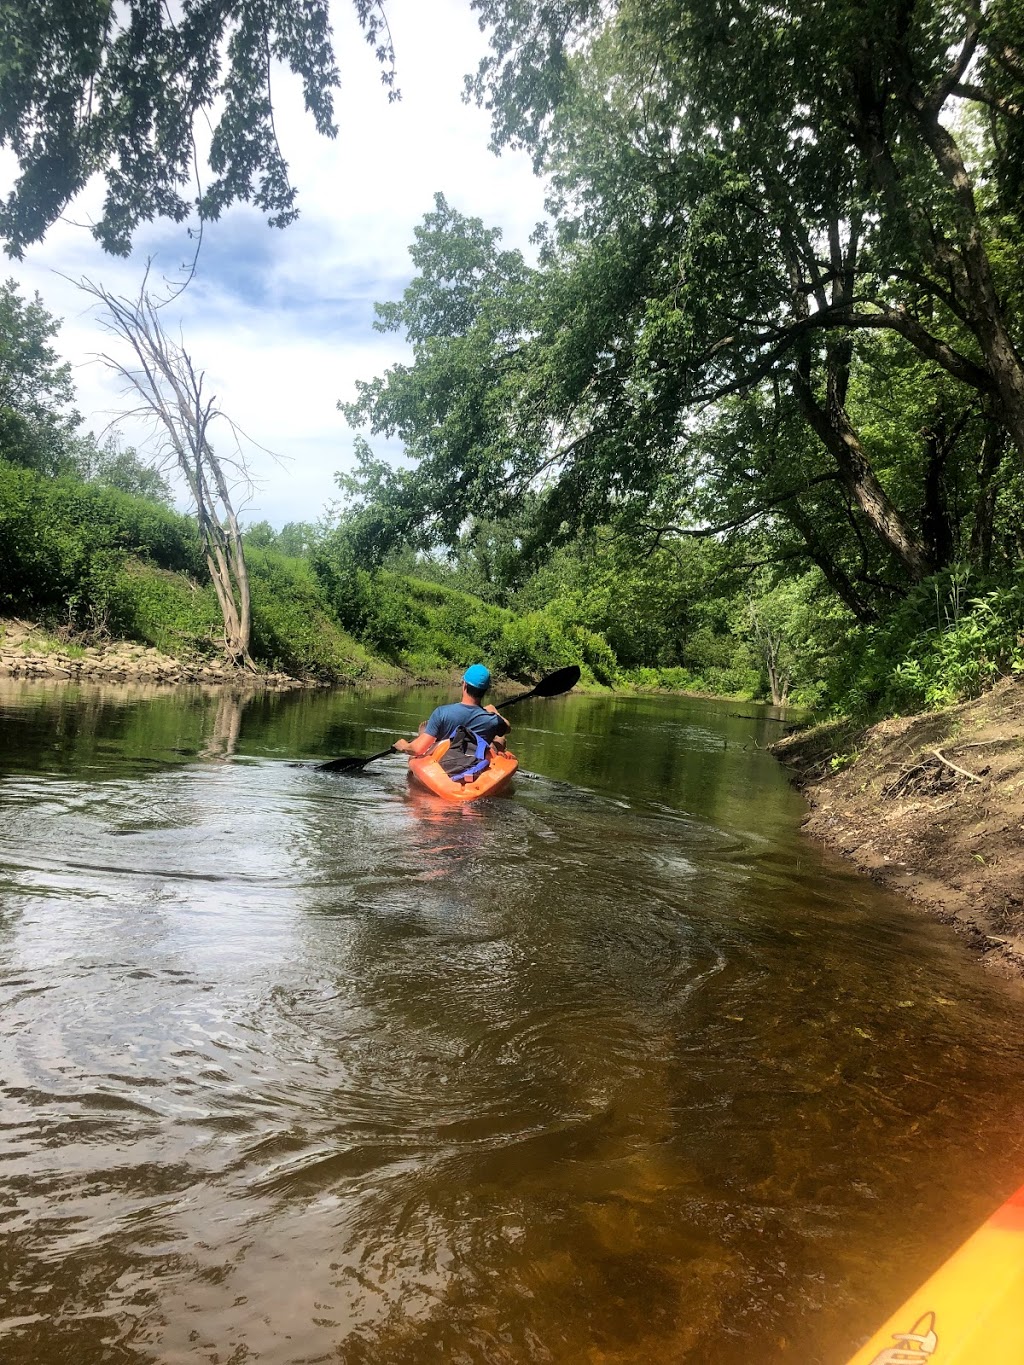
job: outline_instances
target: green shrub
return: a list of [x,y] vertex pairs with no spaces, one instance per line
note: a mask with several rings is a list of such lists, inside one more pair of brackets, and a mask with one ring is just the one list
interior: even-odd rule
[[116,634],[141,641],[171,655],[212,653],[223,646],[223,622],[212,584],[199,585],[185,575],[155,568],[137,560],[130,560],[120,566],[109,587],[107,602],[110,628]]
[[249,572],[252,608],[251,654],[255,661],[280,670],[328,679],[361,677],[371,672],[371,662],[362,649],[342,630],[332,614],[326,594],[306,560],[289,557],[269,549],[249,548],[246,559]]
[[598,683],[611,687],[617,683],[619,671],[617,658],[610,645],[602,634],[580,627],[571,628],[570,635],[577,642],[583,662]]
[[703,674],[695,674],[687,668],[675,666],[657,668],[643,666],[622,672],[621,681],[630,686],[646,690],[665,690],[707,695],[752,698],[758,681],[757,670],[742,668],[710,668]]
[[1001,676],[1024,671],[1024,587],[979,587],[972,591],[968,575],[953,569],[922,583],[881,623],[870,631],[852,630],[827,679],[826,694],[832,709],[867,715],[909,712],[939,707],[977,696]]
[[349,539],[339,531],[317,544],[310,561],[312,571],[336,617],[359,641],[421,676],[462,667],[476,659],[485,659],[498,674],[526,679],[571,663],[581,664],[598,681],[611,684],[617,675],[617,660],[605,637],[546,609],[512,612],[445,584],[387,568],[371,573],[359,567]]
[[29,614],[58,615],[76,628],[93,627],[106,623],[125,561],[132,556],[164,569],[206,577],[195,525],[187,518],[147,500],[69,478],[53,478],[0,461],[0,608]]

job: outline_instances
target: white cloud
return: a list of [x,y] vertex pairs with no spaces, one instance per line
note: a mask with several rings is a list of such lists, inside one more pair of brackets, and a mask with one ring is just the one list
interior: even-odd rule
[[[389,105],[376,60],[363,39],[348,0],[337,0],[334,19],[342,85],[336,107],[339,138],[320,139],[302,105],[298,81],[282,71],[275,84],[277,127],[299,196],[301,219],[283,232],[269,229],[253,209],[238,206],[207,229],[195,280],[163,314],[169,329],[181,328],[185,343],[227,412],[262,445],[289,457],[282,467],[257,454],[260,489],[246,515],[275,522],[316,518],[334,494],[333,472],[351,463],[352,436],[335,404],[352,396],[356,379],[369,379],[406,354],[399,338],[372,331],[373,302],[398,296],[412,271],[407,251],[416,226],[440,190],[455,206],[503,229],[505,244],[528,250],[528,236],[543,213],[543,189],[521,153],[490,154],[487,114],[461,102],[462,82],[484,53],[484,41],[466,0],[389,0],[388,15],[395,42],[401,101]],[[128,262],[105,256],[84,229],[64,222],[6,271],[28,289],[38,289],[48,309],[65,319],[57,346],[73,364],[85,423],[98,431],[123,404],[113,379],[89,359],[107,343],[72,280],[86,274],[118,292],[136,293],[149,255],[158,274],[174,277],[192,249],[184,230],[158,223],[140,233]],[[66,217],[81,221],[97,211],[99,193],[92,186]]]

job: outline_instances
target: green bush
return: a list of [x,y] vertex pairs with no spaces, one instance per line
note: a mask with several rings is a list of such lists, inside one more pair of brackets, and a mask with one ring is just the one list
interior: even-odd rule
[[491,644],[491,656],[494,666],[501,672],[511,676],[525,676],[534,672],[545,673],[575,662],[581,662],[579,645],[571,641],[558,622],[544,611],[535,611],[519,617],[507,612],[500,632]]
[[[343,678],[352,680],[373,674],[373,659],[335,623],[322,591],[305,563],[267,551],[250,550],[248,557],[252,611],[251,654],[254,661],[274,669],[332,680]],[[118,570],[110,594],[110,625],[116,633],[142,641],[172,655],[218,654],[223,646],[223,623],[212,584],[200,586],[184,575],[171,573],[137,561],[129,561]]]
[[646,690],[665,690],[707,695],[752,698],[758,681],[756,670],[741,668],[709,668],[705,674],[695,674],[690,670],[681,666],[655,667],[642,666],[625,671],[620,675],[623,682],[630,686]]
[[309,564],[331,608],[344,627],[359,640],[401,666],[422,675],[462,666],[482,658],[497,672],[510,677],[527,678],[576,662],[600,682],[611,684],[617,675],[617,659],[604,636],[545,608],[514,612],[439,582],[386,568],[373,573],[360,568],[349,539],[340,531],[318,543]]
[[123,566],[131,556],[164,569],[206,577],[195,526],[189,519],[149,501],[67,477],[53,479],[0,461],[0,609],[59,617],[77,628],[94,627],[107,622]]
[[971,586],[968,575],[951,569],[921,584],[881,623],[870,631],[851,631],[827,678],[826,695],[832,709],[867,715],[912,712],[951,704],[977,696],[1001,676],[1024,672],[1024,587]]
[[371,660],[334,620],[326,594],[306,560],[289,557],[270,549],[249,548],[246,557],[250,580],[252,611],[251,655],[256,661],[279,670],[330,679],[341,677],[356,678],[371,673]]
[[212,584],[199,585],[185,575],[160,569],[137,560],[129,560],[118,568],[109,587],[107,601],[109,624],[113,633],[143,642],[171,655],[214,653],[223,647],[223,622]]
[[582,663],[587,666],[597,682],[610,688],[616,684],[619,672],[617,659],[610,645],[602,634],[580,627],[576,627],[570,630],[571,637],[577,642],[582,658]]

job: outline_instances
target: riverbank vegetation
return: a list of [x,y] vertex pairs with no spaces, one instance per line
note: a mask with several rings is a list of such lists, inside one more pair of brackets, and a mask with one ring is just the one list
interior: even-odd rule
[[[483,554],[466,548],[456,563],[404,551],[374,570],[360,568],[348,530],[328,525],[286,526],[280,533],[262,522],[243,537],[252,601],[251,654],[261,667],[328,682],[443,677],[479,655],[508,678],[527,678],[576,661],[594,684],[681,688],[742,695],[756,693],[764,682],[751,643],[732,633],[729,601],[689,604],[680,588],[655,592],[660,566],[648,563],[632,577],[615,572],[615,552],[594,545],[590,556],[557,558],[516,585],[497,582]],[[55,640],[91,645],[113,638],[137,641],[174,658],[210,661],[223,655],[223,621],[194,520],[159,502],[70,472],[55,476],[0,460],[0,613],[45,622]]]
[[[744,617],[746,601],[733,578],[718,595],[699,593],[704,576],[715,571],[717,546],[668,547],[638,560],[632,543],[603,527],[546,556],[529,555],[523,541],[526,524],[470,522],[453,547],[414,547],[409,537],[392,543],[382,555],[367,543],[364,514],[351,512],[277,530],[265,522],[248,527],[242,538],[250,620],[248,655],[259,667],[326,682],[444,677],[473,658],[486,657],[498,673],[521,679],[578,662],[591,684],[661,686],[743,695],[761,694],[769,683]],[[0,414],[0,614],[42,622],[56,645],[92,649],[110,638],[134,641],[190,664],[243,657],[227,634],[222,599],[210,571],[211,549],[197,518],[174,510],[164,471],[146,464],[135,451],[79,435],[70,373],[51,345],[58,326],[38,299],[26,303],[11,284],[4,287],[3,403]]]
[[[538,231],[538,260],[502,248],[499,233],[438,197],[411,246],[416,275],[402,296],[378,307],[378,326],[405,337],[413,359],[365,382],[344,410],[354,425],[403,442],[413,467],[391,472],[365,460],[355,502],[368,548],[422,535],[453,546],[466,515],[522,519],[523,546],[573,549],[602,530],[677,577],[667,546],[703,569],[686,586],[701,604],[732,602],[731,630],[756,645],[763,674],[830,709],[877,713],[947,704],[1024,669],[1020,564],[1024,541],[1024,402],[1021,161],[1024,48],[1019,6],[789,4],[784,20],[756,0],[730,11],[696,0],[657,6],[572,0],[555,11],[498,0],[478,0],[492,47],[471,87],[493,112],[496,142],[527,147],[550,179],[550,225]],[[715,547],[699,562],[688,553],[695,541]]]
[[[446,537],[404,521],[409,491],[364,448],[361,471],[342,480],[349,509],[339,516],[276,529],[264,522],[248,528],[243,539],[252,599],[251,653],[258,666],[325,681],[438,677],[480,654],[509,677],[527,677],[576,661],[593,683],[744,696],[863,713],[921,709],[973,695],[1021,663],[1021,593],[1010,577],[1012,509],[1000,502],[1003,554],[990,556],[988,574],[962,560],[902,592],[878,590],[875,618],[864,623],[838,599],[820,565],[803,563],[780,523],[762,519],[720,535],[645,535],[626,516],[558,530],[544,543],[546,498],[532,496],[490,518],[470,515]],[[172,509],[167,481],[131,451],[78,436],[55,403],[31,421],[11,406],[0,467],[0,611],[44,621],[62,638],[124,637],[177,657],[209,660],[223,652],[223,618],[194,519]]]
[[[783,16],[754,0],[728,12],[716,3],[570,0],[554,8],[501,0],[472,0],[491,47],[468,88],[492,113],[495,144],[526,147],[550,184],[549,215],[530,255],[502,247],[500,233],[437,195],[410,248],[415,273],[401,298],[379,304],[377,326],[405,339],[411,359],[365,381],[342,411],[358,431],[402,441],[409,463],[389,465],[360,437],[358,467],[340,477],[343,512],[301,528],[250,527],[244,539],[252,596],[252,659],[326,678],[366,676],[375,663],[424,676],[480,654],[512,677],[578,661],[593,682],[716,691],[868,717],[954,704],[1024,670],[1024,186],[1024,23],[1015,4],[880,6],[799,0]],[[4,526],[3,605],[182,649],[238,649],[217,619],[195,532],[164,508],[141,463],[114,450],[89,456],[77,434],[69,373],[52,354],[53,319],[7,287],[0,312],[6,332],[0,430]]]

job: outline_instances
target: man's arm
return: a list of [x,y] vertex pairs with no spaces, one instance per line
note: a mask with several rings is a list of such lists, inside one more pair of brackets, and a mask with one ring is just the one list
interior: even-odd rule
[[421,756],[427,753],[437,742],[435,737],[423,730],[412,742],[402,739],[397,740],[393,746],[396,751],[408,753],[413,756]]
[[495,737],[498,738],[508,734],[512,728],[506,718],[501,715],[493,704],[489,704],[484,709],[488,712],[496,717],[501,723],[502,728],[497,731]]
[[400,752],[405,752],[417,757],[426,754],[438,741],[438,733],[443,724],[442,708],[438,707],[432,712],[427,721],[420,726],[420,731],[416,739],[409,741],[402,739],[398,740],[393,747]]

